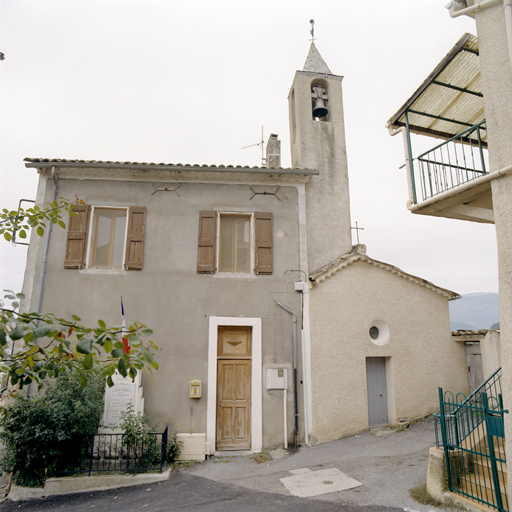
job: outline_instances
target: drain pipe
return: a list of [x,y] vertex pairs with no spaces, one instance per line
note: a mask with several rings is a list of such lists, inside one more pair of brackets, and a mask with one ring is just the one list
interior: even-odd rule
[[[52,225],[53,225],[50,221],[46,229],[46,237],[42,263],[38,294],[35,311],[39,315],[41,307],[43,290],[48,256],[50,239],[52,230]],[[57,193],[57,181],[55,173],[55,168],[56,167],[52,166],[51,175],[53,182],[52,202],[56,201]],[[29,395],[31,386],[29,382],[26,387],[26,394]],[[40,323],[37,320],[36,324]]]
[[[42,263],[40,280],[37,300],[35,312],[39,314],[41,309],[42,297],[45,275],[49,250],[49,246],[53,223],[49,222],[46,231],[46,237]],[[53,185],[52,202],[56,201],[57,193],[57,180],[55,174],[55,168],[53,165],[51,171],[51,176],[53,181]]]
[[274,298],[275,301],[278,305],[292,316],[292,321],[293,325],[292,334],[293,356],[293,368],[294,390],[294,406],[295,410],[294,414],[295,422],[294,442],[296,449],[299,444],[299,434],[298,411],[298,400],[297,377],[297,367],[296,344],[296,329],[297,323],[296,314],[290,309]]
[[455,18],[464,15],[471,15],[471,13],[485,9],[489,7],[503,3],[508,46],[510,62],[512,67],[512,0],[483,0],[469,7],[456,8],[462,5],[456,0],[451,0],[449,4],[445,7],[449,10],[450,17]]

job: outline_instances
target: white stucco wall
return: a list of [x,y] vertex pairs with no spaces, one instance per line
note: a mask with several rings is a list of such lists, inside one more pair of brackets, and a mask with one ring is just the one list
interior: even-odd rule
[[[366,357],[386,357],[389,424],[393,424],[403,417],[413,420],[438,411],[438,387],[455,392],[468,392],[464,344],[451,340],[447,298],[424,287],[363,261],[357,261],[319,284],[311,290],[313,431],[314,442],[325,442],[362,431],[368,427],[368,416],[366,370]],[[369,329],[375,320],[382,320],[388,324],[390,332],[389,342],[383,346],[376,346],[369,337]]]

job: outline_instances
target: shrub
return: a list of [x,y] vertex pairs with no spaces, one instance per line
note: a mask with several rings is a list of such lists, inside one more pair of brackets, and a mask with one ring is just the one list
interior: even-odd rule
[[56,470],[71,469],[67,467],[71,454],[86,447],[88,442],[88,435],[96,433],[103,411],[104,380],[97,378],[91,378],[86,387],[81,387],[79,376],[63,374],[50,382],[46,388],[44,394],[31,397],[19,394],[4,408],[0,422],[1,427],[0,438],[5,447],[5,452],[0,464],[2,470],[13,473],[13,480],[15,484],[34,487],[42,484],[46,478],[53,476]]
[[160,464],[161,451],[156,436],[151,434],[153,429],[149,424],[149,419],[147,415],[142,415],[139,411],[136,415],[133,411],[132,406],[129,406],[128,410],[122,413],[122,421],[120,425],[124,432],[123,445],[127,448],[130,458],[130,469],[145,468]]
[[168,438],[168,440],[165,457],[165,462],[169,464],[176,462],[181,452],[182,441],[179,440],[177,433],[171,433]]
[[[152,466],[159,465],[161,456],[161,446],[157,441],[157,436],[150,433],[156,429],[156,426],[150,426],[148,416],[134,413],[131,405],[127,411],[122,413],[122,418],[121,427],[124,432],[123,445],[129,449],[130,459],[134,462],[130,462],[130,468],[134,469],[139,468],[146,468]],[[164,459],[166,463],[172,463],[176,461],[181,451],[181,442],[179,441],[176,433],[171,433],[168,438],[166,451],[164,455]]]

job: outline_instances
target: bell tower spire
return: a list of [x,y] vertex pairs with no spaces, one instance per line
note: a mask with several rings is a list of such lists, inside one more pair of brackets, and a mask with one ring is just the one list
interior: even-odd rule
[[289,103],[290,132],[292,168],[306,168],[319,170],[320,174],[312,179],[306,187],[307,230],[308,242],[308,258],[310,271],[316,270],[334,261],[352,250],[350,223],[350,205],[344,120],[343,116],[342,77],[332,73],[317,49],[314,40],[314,21],[311,28],[312,41],[303,71],[296,71],[288,99]]

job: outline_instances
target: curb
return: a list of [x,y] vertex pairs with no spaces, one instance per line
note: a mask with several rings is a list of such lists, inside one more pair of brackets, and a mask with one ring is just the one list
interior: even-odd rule
[[92,491],[98,491],[130,486],[147,484],[164,481],[168,479],[172,470],[170,468],[160,473],[125,475],[102,475],[75,477],[71,477],[51,478],[46,481],[44,488],[31,488],[12,485],[11,490],[6,498],[12,501],[16,501],[30,499],[38,499],[50,496],[71,494]]

